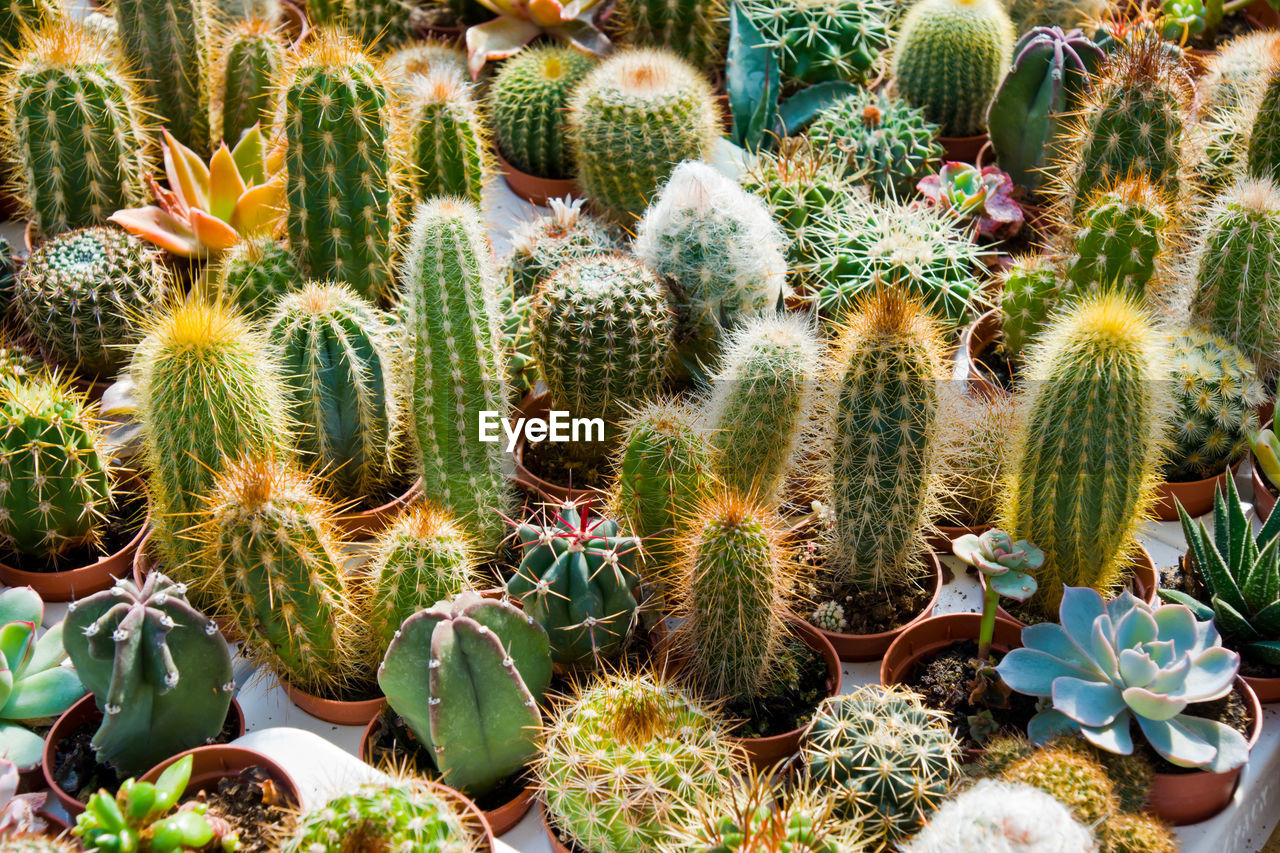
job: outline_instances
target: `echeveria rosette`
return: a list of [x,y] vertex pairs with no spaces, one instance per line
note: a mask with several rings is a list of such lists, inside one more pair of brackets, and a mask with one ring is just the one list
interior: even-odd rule
[[954,555],[962,561],[979,569],[986,579],[987,587],[1002,596],[1023,602],[1036,592],[1037,582],[1028,572],[1040,568],[1044,561],[1044,554],[1040,549],[1025,540],[1014,541],[1010,535],[1003,530],[991,529],[980,535],[966,534],[953,541],[952,546]]
[[469,70],[475,80],[488,60],[511,57],[539,35],[545,35],[594,55],[604,55],[611,47],[610,39],[597,27],[595,17],[602,0],[571,0],[566,5],[557,0],[476,0],[500,17],[468,28],[466,34]]
[[1063,733],[1077,732],[1097,747],[1118,754],[1133,754],[1131,724],[1136,721],[1147,741],[1158,754],[1174,765],[1220,773],[1245,764],[1249,747],[1243,735],[1220,722],[1183,714],[1189,704],[1219,699],[1230,693],[1239,665],[1239,655],[1221,646],[1218,632],[1211,621],[1197,621],[1189,608],[1177,604],[1153,607],[1127,591],[1106,604],[1095,590],[1081,587],[1066,587],[1060,609],[1060,624],[1046,623],[1027,626],[1022,633],[1023,648],[1010,651],[996,668],[1001,677],[1015,691],[1051,701],[1029,722],[1028,735],[1039,744]]
[[937,174],[929,175],[918,181],[917,189],[931,204],[962,218],[975,219],[979,236],[996,239],[1005,239],[1017,234],[1025,220],[1022,208],[1012,196],[1014,185],[1010,175],[993,166],[987,166],[980,169],[967,163],[947,161]]

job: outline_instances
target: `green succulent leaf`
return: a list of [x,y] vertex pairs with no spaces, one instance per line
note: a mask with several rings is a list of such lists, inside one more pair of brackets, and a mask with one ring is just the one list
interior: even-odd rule
[[15,587],[0,593],[0,624],[5,624],[13,622],[30,622],[39,625],[43,617],[43,604],[38,594],[29,587]]
[[12,762],[20,768],[32,767],[39,764],[43,752],[44,739],[21,725],[0,722],[0,756]]
[[11,720],[38,720],[59,716],[87,692],[75,671],[68,667],[55,667],[22,679],[0,707],[0,719]]
[[173,764],[162,773],[155,784],[155,797],[153,813],[158,814],[163,814],[176,805],[179,799],[185,791],[191,775],[193,764],[193,757],[188,755]]
[[1224,636],[1237,640],[1252,641],[1262,639],[1254,629],[1248,618],[1243,615],[1228,602],[1221,598],[1215,596],[1213,600],[1217,626]]
[[3,656],[7,666],[14,674],[14,678],[19,678],[24,671],[32,653],[37,626],[30,622],[12,622],[0,627],[0,652]]
[[788,98],[779,105],[777,120],[779,136],[792,135],[798,133],[814,120],[819,113],[842,98],[857,92],[859,88],[854,84],[843,81],[826,81],[805,88]]
[[763,143],[765,133],[773,129],[776,124],[781,83],[779,65],[776,56],[759,30],[736,1],[731,7],[730,22],[730,41],[727,61],[726,80],[733,123],[733,141],[740,147],[753,152]]
[[1167,603],[1180,604],[1190,609],[1195,617],[1200,620],[1207,620],[1215,617],[1213,608],[1199,601],[1193,597],[1179,590],[1161,588],[1158,592],[1161,600]]
[[1272,665],[1280,665],[1280,641],[1271,640],[1248,643],[1243,647],[1242,653],[1251,660],[1261,663]]

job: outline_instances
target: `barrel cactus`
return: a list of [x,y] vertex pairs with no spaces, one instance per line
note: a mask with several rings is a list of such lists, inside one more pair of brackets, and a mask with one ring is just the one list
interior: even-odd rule
[[582,258],[610,253],[619,249],[617,242],[603,224],[582,210],[582,199],[549,199],[550,212],[520,225],[510,234],[511,253],[502,267],[503,277],[517,298],[531,296],[542,281],[546,280],[562,266]]
[[575,88],[595,66],[596,60],[590,55],[565,45],[546,45],[522,51],[500,67],[489,89],[487,99],[496,144],[504,159],[518,170],[544,178],[559,179],[570,177],[575,169],[565,138],[566,109]]
[[283,841],[280,849],[286,853],[341,853],[348,848],[353,838],[369,844],[372,849],[430,851],[434,853],[480,853],[484,847],[479,827],[470,824],[459,803],[442,788],[418,781],[366,786],[329,800],[321,806],[301,815],[296,830]]
[[695,67],[707,73],[714,73],[723,69],[726,45],[728,41],[728,4],[723,0],[625,0],[619,3],[615,14],[620,21],[625,43],[667,49],[689,61]]
[[817,151],[829,155],[854,180],[864,181],[877,198],[904,199],[912,197],[918,180],[937,171],[943,151],[937,140],[941,128],[937,123],[926,118],[924,111],[903,100],[892,98],[885,94],[862,90],[842,98],[819,113],[808,129],[808,137]]
[[415,197],[420,200],[444,197],[461,197],[479,206],[484,183],[493,171],[489,153],[489,143],[472,87],[462,72],[450,66],[441,66],[411,77],[402,89],[400,103],[406,115],[406,144],[409,160],[409,177]]
[[268,317],[280,298],[299,287],[304,280],[292,252],[287,246],[268,236],[259,236],[242,240],[222,254],[211,271],[214,291],[217,297],[237,306],[252,320],[263,320]]
[[[1176,205],[1159,187],[1142,174],[1102,188],[1081,206],[1075,218],[1076,227],[1068,240],[1070,251],[1063,260],[1066,275],[1077,292],[1115,287],[1137,296],[1149,295],[1155,303],[1163,295],[1157,292],[1179,252],[1178,240],[1180,228]],[[1154,278],[1154,286],[1150,295],[1145,291]]]
[[1172,444],[1164,477],[1172,482],[1204,479],[1214,477],[1243,457],[1248,448],[1248,432],[1257,427],[1256,407],[1262,402],[1264,395],[1253,365],[1230,343],[1202,329],[1191,329],[1169,336],[1172,391],[1175,409],[1171,423]]

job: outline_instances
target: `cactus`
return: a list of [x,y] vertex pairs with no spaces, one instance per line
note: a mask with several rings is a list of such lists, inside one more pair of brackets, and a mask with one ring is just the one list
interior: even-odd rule
[[376,497],[391,475],[394,431],[399,419],[399,392],[393,367],[398,357],[390,331],[377,309],[344,285],[311,282],[280,300],[267,331],[278,354],[295,420],[299,425],[297,444],[303,464],[322,467],[325,481],[335,497],[350,499]]
[[942,802],[959,770],[959,746],[947,723],[945,713],[928,708],[917,694],[900,686],[867,685],[849,694],[826,699],[819,708],[801,746],[801,759],[810,780],[833,791],[837,810],[860,826],[875,849],[893,848],[917,831],[931,812]]
[[1065,805],[1039,789],[1026,785],[985,779],[941,805],[921,832],[902,847],[903,853],[952,853],[957,850],[1012,851],[1019,853],[1093,853],[1099,849],[1093,831],[1075,820]]
[[41,30],[47,25],[60,21],[63,12],[60,0],[12,0],[0,10],[0,43],[6,50],[11,52],[19,48],[24,38],[28,33]]
[[1256,113],[1249,136],[1245,160],[1249,176],[1280,182],[1280,65],[1273,65],[1260,99],[1256,105]]
[[501,322],[501,342],[509,389],[514,401],[533,391],[539,379],[539,372],[533,352],[532,320],[532,298],[528,296],[514,297],[504,294],[499,303]]
[[463,72],[467,72],[467,55],[465,50],[450,42],[426,39],[407,44],[386,55],[383,60],[383,70],[394,81],[408,81],[412,76],[424,74],[437,65],[451,66]]
[[1000,527],[1018,539],[1035,542],[1046,554],[1038,591],[1029,603],[1046,616],[1057,612],[1064,585],[1110,591],[1118,587],[1136,545],[1135,532],[1150,513],[1161,467],[1168,406],[1166,394],[1167,358],[1162,340],[1153,328],[1148,313],[1123,294],[1105,292],[1088,295],[1058,315],[1035,346],[1026,368],[1028,399],[1008,477]]
[[1091,22],[1097,22],[1106,18],[1110,6],[1107,0],[1012,0],[1008,5],[1008,11],[1016,33],[1025,33],[1035,27],[1057,27],[1067,33],[1076,28],[1087,28]]
[[480,853],[488,844],[482,842],[478,828],[470,825],[458,802],[442,789],[422,782],[411,781],[380,786],[367,785],[329,800],[322,806],[300,815],[296,830],[281,844],[282,853],[344,853],[355,840],[368,845],[371,850],[409,850],[436,853]]
[[943,151],[937,140],[941,127],[925,117],[923,110],[884,94],[864,90],[845,96],[820,112],[808,129],[808,137],[815,149],[843,165],[848,177],[865,182],[875,198],[906,199],[911,198],[920,179],[937,171]]
[[765,46],[773,50],[778,58],[783,86],[799,87],[831,81],[864,82],[880,54],[890,46],[889,26],[893,12],[884,0],[861,2],[854,0],[810,0],[801,4],[781,0],[746,0],[740,7],[763,36]]
[[582,199],[550,199],[550,213],[520,225],[511,235],[511,254],[503,266],[503,277],[517,298],[533,295],[540,283],[571,261],[613,252],[621,248],[602,224],[582,211]]
[[436,200],[419,206],[413,221],[402,282],[410,360],[412,430],[425,494],[433,496],[470,531],[477,551],[484,556],[494,553],[506,532],[502,517],[511,496],[499,444],[478,442],[481,411],[504,413],[509,398],[500,353],[495,278],[479,210],[456,200]]
[[1175,410],[1172,421],[1172,446],[1164,474],[1166,480],[1173,482],[1205,479],[1215,477],[1244,456],[1248,449],[1248,432],[1257,428],[1256,408],[1265,397],[1253,365],[1230,343],[1202,329],[1192,329],[1169,336],[1172,388]]
[[1105,767],[1076,749],[1049,746],[1035,751],[1004,769],[1001,775],[1006,781],[1030,785],[1044,791],[1069,807],[1077,820],[1086,825],[1097,825],[1113,816],[1118,809],[1118,802]]
[[1112,817],[1100,828],[1099,833],[1102,838],[1102,853],[1178,853],[1180,847],[1172,830],[1156,818],[1145,814],[1120,814]]
[[0,82],[0,125],[3,129],[4,158],[16,167],[6,187],[20,202],[24,215],[42,235],[51,235],[73,227],[102,224],[118,209],[139,205],[148,197],[143,178],[149,166],[147,134],[141,96],[111,47],[73,26],[52,25],[33,34],[13,58]]
[[242,240],[221,255],[211,273],[214,292],[218,298],[238,307],[250,320],[267,320],[279,299],[300,285],[302,278],[297,262],[288,247],[270,237],[261,236]]
[[712,431],[712,443],[716,452],[714,465],[719,479],[731,489],[767,504],[776,501],[791,464],[799,453],[802,436],[815,401],[823,347],[810,324],[792,315],[754,319],[741,326],[727,345],[706,406],[706,420]]
[[556,513],[554,523],[541,526],[521,524],[515,529],[523,555],[515,574],[507,581],[507,593],[520,601],[524,609],[550,636],[552,657],[557,664],[593,664],[618,656],[636,620],[638,579],[636,565],[642,543],[634,537],[621,535],[617,521],[591,516],[589,504],[580,511],[575,505],[562,506]]
[[728,3],[723,0],[679,0],[675,2],[655,0],[623,0],[615,12],[627,44],[666,49],[677,54],[705,73],[712,74],[723,70],[728,36]]
[[1003,283],[999,307],[1001,320],[1002,336],[999,347],[1011,363],[1022,365],[1027,347],[1039,335],[1062,296],[1072,292],[1071,282],[1063,277],[1048,255],[1030,254],[1015,259],[1009,269],[1002,274]]
[[462,73],[450,66],[441,66],[410,78],[401,101],[407,114],[407,140],[414,196],[419,200],[443,197],[461,197],[479,206],[484,183],[492,172],[486,132],[480,120],[471,84]]
[[707,158],[720,131],[718,111],[709,85],[690,64],[669,52],[655,49],[633,49],[619,52],[598,65],[576,88],[569,106],[568,135],[571,155],[578,166],[578,181],[584,192],[606,217],[624,226],[640,215],[679,161]]
[[16,281],[13,304],[15,312],[46,358],[80,370],[87,375],[110,379],[127,357],[127,348],[139,340],[139,318],[154,305],[162,302],[169,288],[168,276],[159,254],[137,237],[113,228],[98,226],[61,233],[35,248]]
[[42,362],[22,345],[10,339],[5,332],[0,331],[0,385],[9,386],[17,384],[38,373],[42,368]]
[[91,743],[99,761],[111,765],[121,776],[137,776],[172,756],[211,741],[223,729],[234,690],[230,649],[214,622],[187,602],[186,587],[153,570],[140,588],[130,579],[118,579],[113,588],[80,599],[69,605],[63,638],[68,655],[104,717]]
[[373,301],[390,288],[394,224],[392,185],[391,93],[372,60],[350,39],[329,29],[314,33],[287,73],[282,92],[290,244],[304,273],[313,279],[342,281],[353,286],[357,292]]
[[998,516],[1003,485],[1003,476],[1011,456],[1017,422],[1017,406],[1009,395],[970,395],[962,389],[945,394],[943,405],[942,481],[938,491],[940,503],[939,519],[944,522],[966,526],[979,526],[991,523]]
[[71,841],[52,838],[45,834],[37,835],[17,834],[4,839],[4,853],[78,853],[82,849],[80,845]]
[[740,761],[724,736],[723,727],[711,712],[682,690],[649,674],[617,674],[594,680],[563,702],[547,729],[536,773],[550,826],[581,849],[602,853],[639,853],[654,850],[673,828],[689,824],[698,805],[719,799]]
[[[1077,292],[1093,291],[1102,288],[1116,288],[1139,297],[1144,296],[1149,281],[1158,285],[1167,277],[1161,274],[1180,253],[1177,243],[1180,223],[1172,200],[1144,175],[1137,175],[1099,190],[1080,209],[1075,219],[1076,226],[1069,240],[1070,252],[1064,260],[1065,274]],[[1146,294],[1158,300],[1158,293]]]
[[1243,108],[1264,91],[1276,56],[1280,55],[1280,32],[1270,29],[1245,33],[1222,45],[1205,59],[1204,75],[1197,82],[1196,108],[1201,121]]
[[346,23],[349,30],[367,43],[382,48],[403,44],[411,40],[420,30],[423,16],[418,4],[412,0],[375,0],[368,2],[361,0],[351,0]]
[[749,318],[774,313],[779,306],[786,277],[785,241],[762,200],[743,191],[736,183],[705,163],[687,161],[677,166],[655,202],[646,211],[632,250],[639,259],[672,286],[677,320],[676,341],[678,357],[690,374],[698,375],[701,363],[710,364],[718,353],[721,337]]
[[122,51],[134,63],[151,106],[174,137],[204,157],[212,153],[210,86],[211,15],[207,0],[116,0],[112,7]]
[[378,681],[392,709],[402,717],[421,745],[429,751],[445,783],[474,796],[486,794],[505,778],[521,770],[536,756],[536,729],[542,724],[537,702],[551,680],[551,661],[547,634],[533,618],[507,602],[487,600],[466,591],[451,602],[443,601],[408,618],[397,632],[378,671]]
[[275,113],[275,83],[279,79],[286,51],[284,38],[274,22],[268,19],[249,18],[235,22],[220,38],[220,50],[222,69],[222,117],[221,138],[230,146],[235,146],[244,132],[258,124],[267,135],[270,131]]
[[595,66],[596,60],[590,55],[564,45],[546,45],[524,50],[502,65],[490,86],[487,98],[496,144],[504,159],[518,170],[545,178],[560,179],[572,176],[575,167],[565,143],[565,112],[574,89]]
[[968,137],[985,131],[987,109],[1009,65],[1016,36],[1007,13],[998,0],[917,0],[901,23],[894,47],[893,74],[898,94],[909,103],[922,108],[927,119],[940,125],[942,134],[949,137]]
[[935,514],[939,467],[939,381],[943,376],[943,345],[938,327],[919,303],[884,290],[867,298],[845,325],[835,361],[837,374],[831,403],[834,435],[830,458],[831,504],[835,519],[835,544],[831,563],[839,577],[865,590],[908,581],[916,570],[924,525]]

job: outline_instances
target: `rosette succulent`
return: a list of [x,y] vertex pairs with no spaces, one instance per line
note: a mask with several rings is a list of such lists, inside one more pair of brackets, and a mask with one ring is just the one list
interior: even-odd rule
[[465,37],[468,54],[468,66],[474,80],[489,60],[510,57],[539,36],[546,36],[591,54],[604,55],[611,47],[610,39],[597,27],[600,0],[576,0],[563,4],[557,0],[476,0],[480,5],[497,15],[495,19],[468,28]]
[[1001,595],[1019,601],[1024,601],[1036,592],[1037,582],[1027,571],[1040,568],[1044,561],[1044,553],[1026,540],[1014,541],[1008,533],[998,529],[991,529],[980,535],[966,534],[953,541],[952,550],[956,557],[979,570],[985,579],[985,589],[982,621],[980,627],[978,660],[985,660],[991,643],[998,600]]
[[1010,651],[996,668],[1000,676],[1014,691],[1048,700],[1049,704],[1030,721],[1028,735],[1040,744],[1064,733],[1077,732],[1100,749],[1126,756],[1134,751],[1132,726],[1135,722],[1148,743],[1164,759],[1177,766],[1223,773],[1247,762],[1249,749],[1245,736],[1221,722],[1184,713],[1191,704],[1219,699],[1230,693],[1239,667],[1239,654],[1222,647],[1218,632],[1211,621],[1198,621],[1188,607],[1172,604],[1154,607],[1126,591],[1106,604],[1094,589],[1067,586],[1061,599],[1060,624],[1044,623],[1027,626],[1022,633],[1023,648]]
[[1016,235],[1021,228],[1024,220],[1023,210],[1012,196],[1014,186],[1011,177],[996,166],[977,167],[963,162],[947,161],[937,174],[929,175],[919,181],[917,188],[930,205],[950,213],[960,219],[975,222],[979,237],[995,239],[1004,239]]

